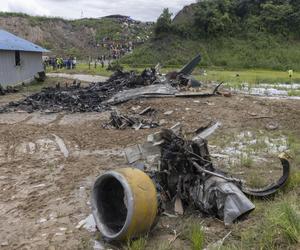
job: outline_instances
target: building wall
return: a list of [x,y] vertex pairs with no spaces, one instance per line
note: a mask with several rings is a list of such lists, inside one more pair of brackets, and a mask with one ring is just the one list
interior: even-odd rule
[[21,65],[16,67],[15,62],[15,51],[8,51],[0,50],[0,84],[4,87],[8,85],[13,85],[32,80],[37,72],[43,71],[42,58],[42,52],[26,52],[20,51],[20,55]]

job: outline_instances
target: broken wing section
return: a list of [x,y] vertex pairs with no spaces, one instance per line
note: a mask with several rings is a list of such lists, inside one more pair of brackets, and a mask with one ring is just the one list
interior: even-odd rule
[[201,59],[201,55],[199,53],[198,55],[182,68],[179,72],[179,74],[182,74],[187,76],[192,74],[192,73],[199,63],[200,63]]

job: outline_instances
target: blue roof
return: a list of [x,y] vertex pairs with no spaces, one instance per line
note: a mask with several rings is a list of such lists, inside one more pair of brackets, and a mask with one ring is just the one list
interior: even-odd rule
[[48,50],[41,47],[33,43],[14,35],[4,30],[1,30],[0,28],[0,50],[14,50],[34,52],[49,52]]

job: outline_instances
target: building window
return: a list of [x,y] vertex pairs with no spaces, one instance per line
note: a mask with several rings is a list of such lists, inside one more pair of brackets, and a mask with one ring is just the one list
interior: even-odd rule
[[15,64],[16,66],[20,66],[21,65],[20,52],[21,51],[15,51]]

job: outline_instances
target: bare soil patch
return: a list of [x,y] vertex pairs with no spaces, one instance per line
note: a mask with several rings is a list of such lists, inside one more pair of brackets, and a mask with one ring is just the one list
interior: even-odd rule
[[[93,182],[97,176],[107,170],[127,166],[121,152],[124,147],[144,141],[147,135],[161,129],[142,130],[136,131],[131,129],[123,130],[106,130],[101,126],[109,117],[108,113],[45,114],[9,113],[0,115],[0,222],[2,226],[0,230],[0,246],[4,249],[86,249],[93,246],[93,240],[99,237],[96,233],[91,233],[83,228],[76,228],[79,222],[87,217],[90,213],[90,192]],[[226,148],[227,141],[244,131],[261,131],[261,135],[279,136],[283,134],[292,133],[300,139],[300,102],[296,100],[275,100],[237,95],[230,98],[221,97],[201,98],[171,98],[139,100],[131,101],[117,107],[121,112],[132,113],[142,110],[149,106],[158,110],[157,116],[159,120],[165,119],[166,123],[161,127],[169,127],[180,121],[185,131],[190,133],[210,121],[220,121],[222,126],[210,139],[213,152],[222,154],[222,148]],[[174,237],[174,229],[178,230],[190,215],[186,215],[183,219],[162,218],[153,232],[149,237],[148,249],[157,248],[157,242],[167,242]],[[245,172],[239,176],[247,178],[247,171],[259,171],[260,175],[268,179],[272,179],[271,170],[276,176],[280,165],[273,152],[263,169],[254,163],[250,169],[237,166],[230,168],[234,172]],[[208,235],[208,243],[216,241],[224,237],[228,231],[218,219],[206,218],[200,215],[193,215],[195,220],[204,221],[205,229]],[[172,243],[172,249],[190,249],[188,245],[182,236]],[[0,104],[13,100],[20,99],[20,94],[1,97]],[[278,128],[273,132],[268,131],[269,123],[278,124]],[[223,167],[228,167],[224,161],[216,158],[216,163]],[[249,220],[255,219],[259,214],[254,213],[249,216]],[[173,110],[173,114],[167,115],[163,113]],[[63,141],[63,145],[59,143],[57,137]]]

